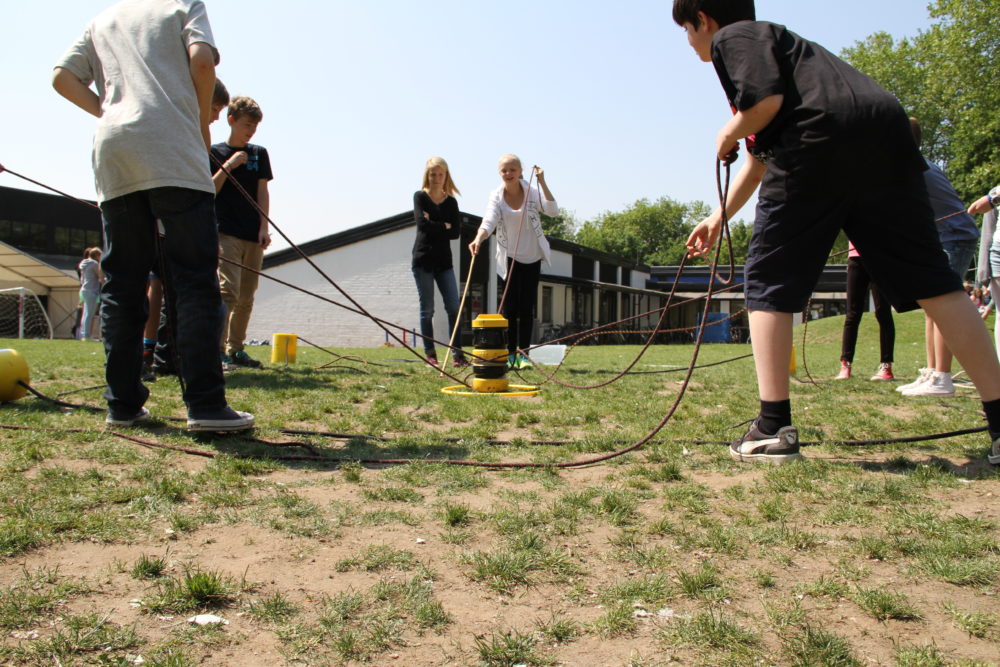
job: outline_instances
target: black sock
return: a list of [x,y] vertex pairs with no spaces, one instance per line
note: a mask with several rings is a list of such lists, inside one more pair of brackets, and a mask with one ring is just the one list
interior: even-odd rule
[[989,433],[992,441],[1000,437],[1000,398],[989,402],[983,401],[982,404],[987,420]]
[[782,401],[760,401],[760,415],[758,419],[758,429],[765,434],[775,434],[780,428],[791,425],[791,413],[790,398]]

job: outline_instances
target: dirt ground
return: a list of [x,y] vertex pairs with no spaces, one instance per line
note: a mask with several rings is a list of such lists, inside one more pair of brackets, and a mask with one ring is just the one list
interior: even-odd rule
[[[462,545],[445,543],[442,523],[432,508],[438,500],[432,489],[420,488],[426,503],[408,507],[418,524],[344,525],[327,537],[296,537],[243,520],[217,521],[187,533],[172,532],[166,521],[129,543],[61,543],[0,561],[0,583],[7,588],[27,571],[57,569],[60,577],[87,581],[89,591],[62,602],[53,614],[33,626],[9,633],[4,642],[11,645],[47,637],[66,615],[95,611],[119,626],[135,628],[145,646],[158,646],[186,627],[188,614],[169,615],[144,613],[143,606],[154,584],[131,577],[127,569],[144,554],[167,554],[168,574],[179,574],[187,563],[254,583],[253,597],[279,591],[302,610],[299,622],[309,619],[319,601],[346,591],[365,591],[382,579],[405,581],[412,572],[338,571],[338,564],[374,544],[410,551],[436,574],[432,591],[453,620],[441,632],[406,630],[400,643],[368,659],[375,665],[476,665],[480,660],[474,642],[506,628],[529,632],[558,613],[585,628],[607,611],[597,598],[602,585],[654,573],[618,558],[613,542],[620,529],[599,521],[585,521],[577,535],[555,536],[549,546],[566,552],[582,573],[557,582],[540,581],[503,595],[470,578],[461,554],[490,549],[497,537],[478,524]],[[747,572],[755,563],[775,571],[775,585],[766,592],[768,600],[799,600],[813,622],[848,639],[864,665],[894,665],[897,646],[934,644],[945,655],[992,665],[1000,659],[999,640],[975,638],[955,627],[943,610],[945,603],[993,614],[1000,613],[996,587],[959,587],[908,572],[897,564],[865,560],[871,580],[904,594],[922,611],[922,620],[877,622],[851,601],[795,595],[794,586],[834,572],[834,564],[848,549],[855,529],[823,527],[824,545],[792,556],[778,568],[773,561],[756,563],[754,553],[736,561],[708,550],[685,551],[669,536],[656,536],[645,546],[660,546],[676,552],[678,567],[694,568],[705,559],[717,563],[732,594],[718,606],[762,632],[768,664],[785,664],[778,637],[770,634],[762,603],[765,594]],[[543,641],[538,646],[553,664],[578,666],[680,664],[711,664],[695,647],[670,645],[661,638],[662,629],[701,610],[698,600],[680,597],[656,609],[637,602],[636,631],[612,637],[586,630],[574,641],[558,645]],[[240,602],[212,611],[229,621],[209,639],[192,639],[184,649],[195,665],[247,667],[289,664],[338,664],[335,656],[321,652],[291,655],[278,627],[255,619]],[[448,502],[467,504],[474,512],[485,512],[513,497],[544,505],[566,490],[605,486],[622,468],[596,466],[559,472],[563,484],[557,488],[488,471],[487,487],[448,496]],[[286,487],[323,509],[393,507],[394,503],[374,503],[362,496],[362,486],[341,481],[341,471],[280,470],[257,476],[264,483]],[[1000,525],[1000,480],[961,478],[957,487],[932,490],[934,508],[943,514],[977,517]],[[721,499],[734,484],[750,487],[766,473],[760,468],[742,468],[732,473],[709,470],[684,471],[688,482],[702,486],[710,499]],[[640,523],[672,517],[658,496],[639,503]],[[114,468],[86,461],[53,458],[43,465],[75,469]],[[172,465],[195,473],[210,464],[204,460],[175,454]],[[875,456],[851,460],[857,464],[879,465],[884,459]],[[381,471],[365,470],[365,481],[379,477]],[[958,470],[969,462],[951,460]]]

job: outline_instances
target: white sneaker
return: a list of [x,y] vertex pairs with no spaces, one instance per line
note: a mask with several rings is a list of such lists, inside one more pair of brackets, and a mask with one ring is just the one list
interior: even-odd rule
[[915,381],[895,388],[895,391],[900,392],[905,394],[908,391],[924,383],[930,378],[934,371],[930,368],[921,368]]
[[955,395],[954,387],[950,373],[940,372],[932,372],[929,380],[909,390],[902,392],[904,396],[926,396],[951,397]]

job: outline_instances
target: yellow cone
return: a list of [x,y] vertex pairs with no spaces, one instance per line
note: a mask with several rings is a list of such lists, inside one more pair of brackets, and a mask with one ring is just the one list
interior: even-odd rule
[[298,334],[276,333],[272,335],[271,358],[271,363],[280,364],[296,363]]

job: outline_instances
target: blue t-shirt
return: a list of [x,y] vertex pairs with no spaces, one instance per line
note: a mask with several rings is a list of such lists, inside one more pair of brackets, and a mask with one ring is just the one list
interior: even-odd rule
[[978,240],[980,235],[979,231],[972,216],[967,213],[965,206],[941,169],[936,165],[925,159],[928,169],[923,173],[941,242]]

